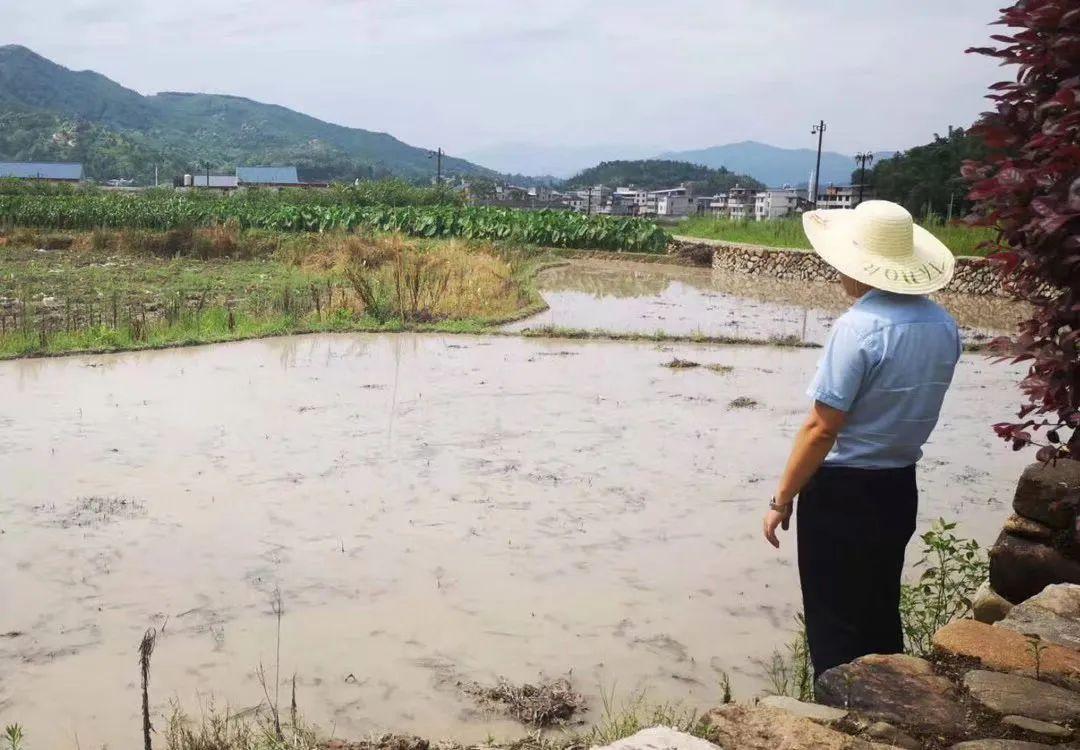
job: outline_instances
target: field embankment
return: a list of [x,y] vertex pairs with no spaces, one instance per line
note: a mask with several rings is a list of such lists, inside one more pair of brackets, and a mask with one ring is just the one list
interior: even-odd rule
[[[795,249],[812,249],[802,229],[801,221],[796,219],[782,219],[767,221],[745,221],[699,217],[692,217],[678,225],[675,231],[679,235],[744,244]],[[988,251],[982,245],[993,240],[995,236],[993,229],[971,227],[955,222],[946,224],[940,220],[931,220],[922,224],[958,256],[984,256]]]

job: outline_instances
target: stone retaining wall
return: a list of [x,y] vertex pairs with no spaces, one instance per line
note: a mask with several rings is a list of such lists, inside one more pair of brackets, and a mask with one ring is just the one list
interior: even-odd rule
[[[669,254],[690,255],[708,248],[713,254],[712,266],[716,269],[762,275],[793,281],[828,282],[837,280],[837,272],[812,252],[793,249],[775,248],[744,244],[676,239],[669,248]],[[1008,296],[1002,291],[997,268],[981,257],[957,257],[954,276],[945,292],[975,295]]]

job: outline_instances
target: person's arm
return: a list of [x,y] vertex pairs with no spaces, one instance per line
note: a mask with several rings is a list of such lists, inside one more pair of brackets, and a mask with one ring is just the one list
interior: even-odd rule
[[815,401],[808,417],[796,436],[795,441],[773,501],[781,510],[769,509],[764,521],[764,534],[769,543],[778,548],[779,540],[776,535],[776,529],[780,526],[787,530],[795,498],[820,466],[832,448],[847,418],[846,412],[829,406],[819,401]]
[[780,547],[776,533],[778,526],[787,530],[795,498],[821,465],[836,442],[866,378],[881,359],[877,339],[843,323],[842,319],[835,324],[825,348],[814,379],[806,394],[813,400],[810,415],[797,435],[774,499],[776,509],[770,508],[764,519],[763,529],[766,540],[775,547]]

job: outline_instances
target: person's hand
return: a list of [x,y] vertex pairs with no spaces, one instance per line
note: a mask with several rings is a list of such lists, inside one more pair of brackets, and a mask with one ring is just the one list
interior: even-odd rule
[[770,508],[766,514],[764,519],[763,528],[765,538],[774,548],[780,548],[780,542],[776,532],[778,527],[785,531],[789,530],[790,520],[794,505],[793,503],[789,503],[781,510],[774,510]]

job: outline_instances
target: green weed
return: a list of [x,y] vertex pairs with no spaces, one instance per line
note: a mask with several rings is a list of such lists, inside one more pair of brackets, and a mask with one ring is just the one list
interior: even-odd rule
[[989,567],[985,552],[975,540],[961,538],[954,533],[958,523],[938,519],[928,531],[921,535],[923,545],[922,556],[915,564],[915,569],[923,569],[916,583],[902,585],[900,611],[907,649],[913,655],[924,656],[932,651],[932,636],[943,626],[954,620],[966,616],[971,610],[971,599],[979,585],[986,579]]
[[810,656],[805,618],[801,612],[795,618],[797,627],[796,633],[783,650],[778,649],[774,650],[769,661],[764,663],[765,673],[769,681],[771,693],[775,695],[789,696],[801,701],[814,702],[814,692],[813,667]]

